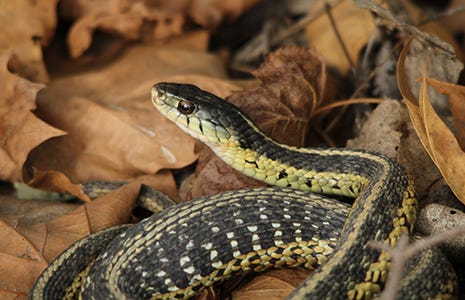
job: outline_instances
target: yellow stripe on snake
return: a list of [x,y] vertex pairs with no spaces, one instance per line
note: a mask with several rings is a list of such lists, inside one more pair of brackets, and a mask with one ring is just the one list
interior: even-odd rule
[[[39,278],[30,294],[31,299],[64,297],[74,273],[82,271],[87,264],[79,260],[84,256],[96,258],[82,285],[82,299],[138,299],[189,298],[205,287],[215,285],[234,275],[252,271],[259,272],[273,268],[301,266],[317,270],[290,295],[290,299],[369,299],[379,295],[389,274],[391,259],[388,254],[367,246],[370,241],[383,242],[394,248],[401,235],[412,233],[417,209],[417,202],[413,185],[401,166],[392,160],[380,154],[362,150],[334,149],[299,149],[279,144],[262,133],[246,115],[230,103],[192,85],[159,82],[152,90],[152,102],[161,113],[191,135],[206,144],[222,159],[240,172],[277,187],[254,189],[244,189],[201,198],[170,207],[126,229],[94,234],[65,251]],[[456,292],[455,275],[450,265],[437,249],[428,249],[412,260],[409,273],[399,288],[398,299],[453,299]],[[356,198],[352,207],[313,193],[344,196]],[[84,249],[97,240],[104,240],[104,250],[94,255],[88,255]]]

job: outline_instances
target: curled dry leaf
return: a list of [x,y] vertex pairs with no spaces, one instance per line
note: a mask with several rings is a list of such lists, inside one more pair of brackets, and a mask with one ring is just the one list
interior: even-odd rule
[[159,2],[155,5],[140,0],[136,1],[118,0],[93,2],[83,1],[65,1],[60,2],[60,14],[65,17],[76,20],[69,31],[68,42],[70,53],[73,58],[79,57],[91,45],[93,33],[96,30],[118,35],[128,40],[145,39],[160,39],[181,34],[187,17],[205,27],[212,27],[220,24],[223,20],[235,18],[248,8],[257,2],[257,0],[225,1],[189,1],[183,0]]
[[145,38],[163,38],[181,33],[184,22],[183,7],[176,7],[172,11],[173,5],[169,2],[155,6],[150,6],[144,1],[130,1],[103,1],[95,3],[91,5],[86,4],[81,1],[66,1],[62,11],[64,15],[70,15],[76,6],[81,13],[78,18],[71,28],[68,37],[68,43],[71,57],[75,58],[81,55],[84,51],[88,49],[92,41],[93,32],[97,29],[104,32],[115,33],[129,40]]
[[310,116],[315,109],[322,96],[326,78],[324,63],[322,57],[313,49],[302,48],[294,46],[289,46],[280,49],[267,56],[263,65],[252,74],[262,82],[257,88],[250,88],[233,94],[228,100],[236,105],[249,115],[259,128],[276,140],[282,143],[295,146],[303,146]]
[[465,155],[454,135],[444,123],[435,111],[430,102],[427,88],[426,75],[426,66],[424,69],[424,73],[418,98],[414,97],[406,77],[405,60],[409,48],[408,44],[402,51],[398,62],[397,75],[399,88],[403,96],[406,100],[407,107],[414,127],[424,147],[455,195],[465,204],[465,185],[463,185],[462,174],[465,174]]
[[48,125],[36,117],[32,112],[35,108],[36,93],[44,86],[33,83],[27,80],[9,72],[7,67],[10,55],[4,53],[0,55],[0,79],[1,77],[0,87],[0,179],[12,181],[22,180],[22,170],[28,154],[32,149],[44,141],[52,137],[64,134],[64,132]]
[[140,187],[140,183],[131,183],[92,202],[88,203],[73,211],[49,222],[36,224],[29,227],[24,227],[19,224],[0,221],[0,237],[11,242],[0,244],[0,267],[2,271],[0,275],[0,297],[4,299],[13,295],[25,297],[39,274],[55,257],[75,241],[89,234],[111,226],[129,222],[132,209],[135,203]]
[[91,200],[82,190],[78,185],[72,183],[69,178],[62,173],[51,170],[47,171],[42,171],[34,169],[34,174],[31,181],[27,182],[29,186],[45,191],[50,191],[65,194],[70,194],[86,202],[90,202]]

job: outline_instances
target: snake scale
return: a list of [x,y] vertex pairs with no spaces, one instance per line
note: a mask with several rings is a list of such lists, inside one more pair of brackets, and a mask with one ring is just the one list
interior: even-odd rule
[[[277,187],[254,189],[244,189],[196,199],[170,207],[124,230],[114,229],[100,235],[99,240],[107,236],[103,251],[91,256],[84,250],[97,233],[78,242],[58,257],[38,279],[30,294],[30,299],[44,299],[69,296],[74,274],[84,279],[73,285],[82,286],[82,299],[142,299],[187,298],[236,274],[262,271],[272,268],[301,266],[316,270],[289,297],[293,299],[370,299],[380,293],[388,276],[391,259],[387,253],[368,246],[369,241],[378,241],[394,247],[402,234],[412,234],[417,208],[417,202],[412,182],[398,163],[378,153],[361,150],[338,149],[296,148],[279,144],[268,137],[240,110],[223,99],[189,84],[159,83],[152,88],[152,102],[160,113],[177,124],[180,128],[209,146],[223,160],[242,173]],[[437,249],[427,249],[410,262],[398,295],[398,299],[453,299],[457,290],[451,266]],[[351,208],[344,204],[313,193],[344,196],[356,198]],[[90,265],[85,268],[76,266],[69,258],[74,256],[86,258]]]

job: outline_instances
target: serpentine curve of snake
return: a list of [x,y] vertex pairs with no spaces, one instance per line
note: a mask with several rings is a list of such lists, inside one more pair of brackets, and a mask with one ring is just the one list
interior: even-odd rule
[[[276,187],[256,189],[244,189],[201,198],[170,207],[130,227],[98,233],[76,243],[56,259],[37,281],[30,295],[30,299],[42,299],[51,296],[76,294],[74,290],[62,286],[82,286],[82,299],[136,299],[189,298],[205,287],[212,286],[236,274],[263,271],[271,268],[302,266],[317,270],[290,295],[290,299],[370,299],[381,292],[388,275],[391,259],[387,253],[368,247],[369,241],[379,241],[394,247],[402,234],[410,234],[414,226],[417,202],[412,182],[398,163],[378,153],[361,150],[338,149],[294,148],[277,143],[260,131],[250,118],[230,103],[192,85],[171,83],[157,83],[152,90],[152,102],[160,113],[177,124],[180,128],[209,146],[219,157],[239,171]],[[399,290],[398,298],[453,298],[456,292],[455,275],[447,261],[436,249],[428,249],[415,259]],[[344,196],[356,198],[351,209],[346,205],[313,193]],[[95,255],[87,255],[90,240],[99,240],[103,243]],[[92,261],[82,274],[85,257]],[[74,281],[76,271],[84,280]]]

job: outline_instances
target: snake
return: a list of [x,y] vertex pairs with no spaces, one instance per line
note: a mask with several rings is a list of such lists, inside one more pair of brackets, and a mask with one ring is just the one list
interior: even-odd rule
[[[198,198],[188,202],[172,205],[132,226],[115,228],[91,235],[77,242],[61,254],[39,277],[30,292],[29,299],[67,298],[76,291],[69,292],[69,286],[78,285],[81,299],[188,299],[206,287],[215,286],[233,276],[277,268],[302,266],[315,271],[290,294],[289,299],[370,299],[379,296],[389,275],[391,257],[387,251],[370,247],[370,242],[375,241],[394,248],[402,235],[411,235],[414,227],[418,203],[413,183],[406,171],[399,163],[377,152],[339,148],[298,148],[278,143],[262,132],[248,116],[234,105],[219,97],[190,84],[161,82],[154,85],[151,94],[152,103],[160,113],[190,135],[204,143],[220,158],[239,172],[268,184],[273,187],[237,190]],[[436,247],[424,250],[408,263],[406,274],[398,292],[397,299],[454,299],[457,289],[454,272],[450,264]],[[325,196],[326,194],[354,198],[352,206]],[[102,241],[95,253],[88,253],[96,239]]]

